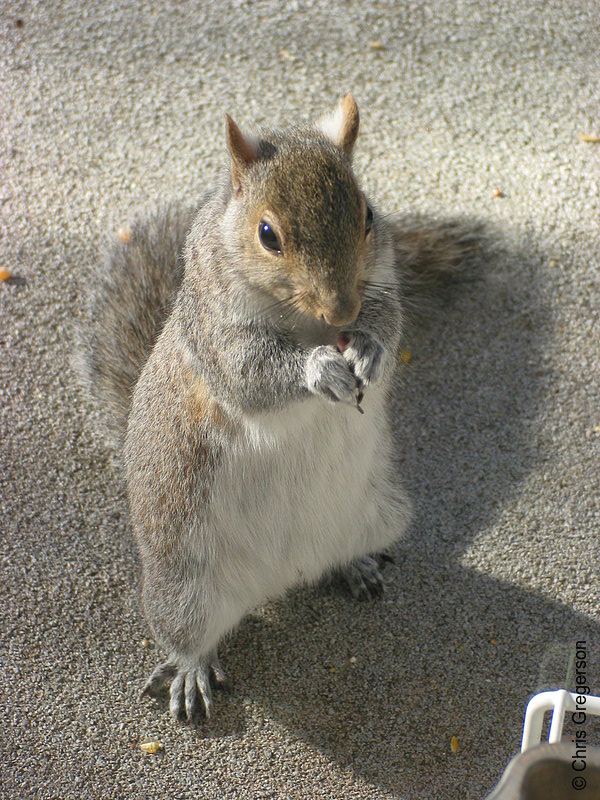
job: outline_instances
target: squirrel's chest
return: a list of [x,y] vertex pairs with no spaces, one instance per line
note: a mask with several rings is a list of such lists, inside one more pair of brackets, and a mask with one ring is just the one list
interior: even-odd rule
[[[272,580],[272,593],[298,580],[316,578],[330,565],[354,558],[370,514],[370,482],[377,459],[381,456],[381,431],[384,418],[383,397],[372,391],[363,416],[353,407],[329,405],[319,402],[307,402],[249,425],[246,437],[232,456],[213,493],[213,518],[219,522],[219,535],[235,546],[227,550],[236,555],[238,579],[249,581],[260,574],[261,589]],[[249,566],[248,575],[244,577],[245,565]]]
[[265,481],[264,490],[281,491],[287,498],[299,491],[316,491],[331,492],[334,488],[343,493],[362,483],[362,479],[369,471],[384,414],[381,404],[381,398],[372,393],[364,415],[352,406],[329,404],[320,401],[300,403],[251,427],[248,440],[251,444],[247,456],[252,463],[258,477]]

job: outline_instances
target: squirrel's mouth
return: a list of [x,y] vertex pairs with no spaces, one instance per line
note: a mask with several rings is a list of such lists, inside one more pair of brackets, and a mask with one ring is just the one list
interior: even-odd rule
[[349,281],[343,285],[320,285],[302,288],[294,293],[289,299],[290,306],[306,316],[315,318],[326,328],[341,330],[353,324],[358,316],[361,306],[361,288],[354,283]]
[[[297,316],[292,324],[288,322],[283,321],[282,327],[284,328],[286,336],[290,337],[298,343],[305,346],[314,347],[325,345],[336,346],[342,330],[338,327],[330,325],[323,320],[312,315],[302,314]],[[275,323],[278,326],[277,320]]]
[[314,319],[308,322],[303,339],[304,342],[315,346],[324,345],[339,346],[341,341],[345,335],[343,327],[331,325],[323,319]]
[[321,308],[321,318],[324,323],[330,327],[340,330],[351,326],[355,321],[359,313],[361,305],[360,295],[352,293],[347,296],[336,297],[334,304],[329,304]]
[[360,311],[361,299],[359,291],[344,291],[335,291],[315,293],[310,291],[302,290],[283,297],[280,301],[268,302],[263,306],[262,316],[268,318],[270,322],[300,343],[311,346],[327,345],[338,346],[340,334],[352,327]]

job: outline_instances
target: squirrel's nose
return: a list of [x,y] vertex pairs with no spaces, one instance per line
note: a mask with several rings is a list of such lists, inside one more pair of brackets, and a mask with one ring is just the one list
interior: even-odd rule
[[352,294],[346,297],[337,297],[335,302],[324,307],[322,313],[323,320],[329,325],[333,327],[343,327],[353,323],[356,319],[360,310],[361,305],[360,296]]

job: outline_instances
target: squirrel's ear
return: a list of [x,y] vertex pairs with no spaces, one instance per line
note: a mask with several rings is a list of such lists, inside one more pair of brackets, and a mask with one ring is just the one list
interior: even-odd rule
[[225,114],[226,120],[226,131],[228,148],[231,156],[231,173],[234,186],[238,192],[240,192],[244,173],[251,164],[255,161],[258,156],[258,149],[256,144],[251,138],[244,136],[235,122],[228,114]]
[[340,101],[334,111],[321,118],[317,124],[319,129],[348,155],[352,153],[358,134],[359,126],[359,114],[357,105],[352,94],[346,94]]

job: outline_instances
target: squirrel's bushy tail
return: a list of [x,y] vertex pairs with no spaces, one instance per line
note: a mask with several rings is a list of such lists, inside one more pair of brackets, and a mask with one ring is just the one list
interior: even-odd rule
[[196,211],[194,207],[171,204],[137,220],[107,247],[104,256],[93,275],[89,303],[83,324],[79,328],[76,367],[102,419],[101,427],[110,444],[120,449],[126,429],[132,392],[141,370],[163,326],[183,277],[183,246]]
[[409,322],[423,315],[433,302],[445,299],[454,288],[462,284],[479,280],[482,276],[482,267],[491,244],[490,233],[484,225],[476,220],[455,218],[439,219],[421,215],[407,215],[389,220],[393,235],[396,268],[400,283],[401,294]]

